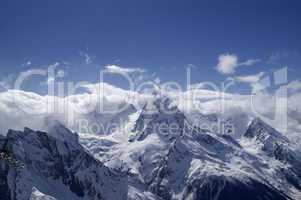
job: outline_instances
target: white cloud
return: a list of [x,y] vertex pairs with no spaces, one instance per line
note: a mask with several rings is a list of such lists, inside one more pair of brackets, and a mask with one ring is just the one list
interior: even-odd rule
[[[86,86],[89,92],[85,92],[78,94],[70,95],[62,98],[51,96],[43,96],[33,93],[21,91],[16,91],[10,90],[0,93],[0,134],[5,134],[9,128],[16,129],[22,129],[26,126],[35,129],[44,129],[42,127],[45,117],[54,116],[60,121],[65,124],[70,128],[77,131],[78,119],[92,120],[95,115],[94,111],[102,98],[99,98],[98,91],[105,97],[103,100],[107,108],[109,107],[118,108],[126,102],[130,102],[139,110],[144,105],[147,100],[148,96],[139,93],[121,89],[105,83],[98,83]],[[224,112],[222,113],[220,95],[219,91],[215,91],[202,89],[183,91],[176,92],[172,91],[174,94],[173,98],[178,98],[179,108],[188,115],[194,112],[214,113],[224,114],[228,117],[236,116],[241,117],[240,112],[249,116],[254,116],[252,105],[256,110],[259,114],[271,116],[277,106],[274,102],[275,95],[271,94],[266,94],[256,95],[253,102],[249,95],[244,95],[224,93],[225,101]],[[300,100],[301,102],[301,93],[298,92],[288,97],[289,112],[293,114],[289,118],[289,129],[288,134],[294,134],[301,133],[301,128],[298,122],[301,111]],[[248,83],[256,83],[262,73],[256,75],[244,76],[240,76],[239,80]],[[290,82],[289,87],[296,88],[295,86],[299,87],[299,82]],[[105,115],[100,115],[97,119],[101,123]],[[55,106],[56,110],[47,109],[50,104]],[[277,128],[277,122],[275,122],[274,127]],[[192,95],[197,98],[188,98]]]
[[255,64],[256,63],[262,61],[259,59],[250,59],[248,60],[247,60],[239,64],[239,66],[251,66]]
[[[95,94],[101,92],[106,96],[106,106],[117,108],[126,102],[130,99],[134,105],[144,105],[146,97],[141,95],[141,93],[134,93],[104,83],[100,83],[83,86],[88,90],[88,93],[82,93],[61,98],[49,96],[41,96],[37,94],[20,91],[17,96],[14,90],[0,93],[0,133],[5,134],[8,128],[18,129],[22,129],[25,125],[35,129],[42,129],[43,119],[50,115],[56,115],[62,123],[67,124],[71,121],[83,118],[89,120],[92,115],[88,115],[99,103],[99,96]],[[182,104],[180,108],[190,114],[189,106],[199,106],[204,113],[220,112],[220,96],[218,91],[212,91],[206,82],[191,85],[196,91],[185,91],[174,96],[181,98]],[[250,102],[250,95],[245,95],[231,94],[227,93],[225,96],[225,113],[230,116],[235,114],[239,116],[237,110],[252,116],[251,104],[253,103],[260,113],[270,115],[275,109],[273,103],[273,95],[266,95],[258,96],[256,102]],[[301,99],[301,85],[300,81],[293,81],[286,86],[291,90],[295,92],[289,98],[289,110],[296,112],[289,120],[290,130],[301,133],[301,126],[296,122],[300,121],[301,111],[300,103]],[[264,87],[265,72],[259,72],[261,73],[244,76],[236,76],[232,79],[237,82],[250,84],[254,91],[258,91]],[[146,71],[140,68],[127,68],[115,65],[105,66],[106,71],[129,74],[138,73],[134,74],[138,81],[142,80],[146,74],[138,74]],[[222,66],[231,67],[234,72],[237,67],[242,65],[249,66],[259,61],[250,59],[239,64],[237,56],[233,55],[227,55],[233,58],[226,58],[226,61],[221,58]],[[54,77],[49,77],[47,81],[49,82],[53,81],[57,78],[64,76],[64,71],[57,68]],[[57,102],[58,108],[57,113],[54,111],[49,112],[48,107],[53,101]],[[185,93],[191,93],[196,94],[198,102],[193,101],[189,102],[191,100],[186,98],[190,96]],[[156,78],[154,81],[159,84],[162,82],[158,79],[154,73],[151,77]],[[60,65],[56,63],[48,67],[55,69]],[[34,72],[32,69],[22,73],[24,75]],[[76,131],[76,124],[68,126]],[[75,114],[71,116],[69,113],[73,113],[73,110]],[[2,82],[9,83],[9,80]],[[81,111],[88,114],[82,114]],[[293,116],[298,119],[292,119]]]
[[234,77],[231,79],[237,82],[245,83],[249,84],[252,89],[252,92],[255,93],[266,88],[268,86],[269,86],[268,80],[267,80],[264,78],[263,78],[265,74],[264,72],[259,72],[261,73],[253,74],[254,75],[238,76]]
[[115,65],[108,65],[106,66],[105,67],[105,68],[107,72],[116,73],[126,74],[137,73],[144,73],[145,71],[145,69],[139,68],[127,68]]
[[301,91],[301,82],[298,80],[296,80],[291,82],[285,86],[288,90],[290,93],[296,93]]
[[219,55],[218,59],[218,63],[216,67],[216,68],[220,73],[225,74],[231,74],[235,73],[236,68],[240,67],[241,66],[250,66],[260,61],[259,59],[249,59],[245,61],[239,63],[238,56],[234,54],[230,54],[226,53],[228,54],[223,54]]
[[223,54],[219,56],[218,61],[219,61],[217,65],[217,69],[220,73],[225,74],[230,74],[235,72],[235,68],[238,66],[238,57],[236,55],[232,54]]
[[261,73],[251,75],[243,76],[238,76],[234,77],[234,80],[238,82],[253,83],[259,82],[262,77],[264,76],[264,72],[259,72]]
[[208,88],[215,89],[211,87],[214,85],[212,84],[214,83],[208,82],[199,82],[201,83],[197,83],[189,85],[189,89],[210,89]]
[[144,101],[145,95],[126,90],[104,83],[98,83],[82,86],[88,90],[81,93],[68,95],[64,97],[60,97],[48,95],[44,96],[32,92],[28,92],[20,90],[8,90],[4,92],[0,92],[0,134],[6,134],[8,129],[14,129],[21,130],[25,127],[29,127],[34,129],[43,130],[44,121],[46,117],[52,116],[73,130],[77,130],[80,120],[91,120],[91,118],[95,117],[95,113],[100,112],[100,109],[113,112],[105,115],[99,114],[97,120],[102,123],[103,118],[110,118],[115,111],[117,112],[123,108],[129,102],[137,108],[141,107],[146,103],[142,103],[139,101]]

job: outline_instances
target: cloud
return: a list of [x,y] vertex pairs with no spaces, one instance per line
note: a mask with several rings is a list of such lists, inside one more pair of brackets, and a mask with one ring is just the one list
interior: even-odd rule
[[[84,120],[91,122],[90,120],[97,116],[97,123],[101,123],[113,116],[115,111],[117,112],[129,103],[133,105],[137,108],[141,107],[146,103],[140,103],[140,101],[145,102],[144,95],[127,90],[122,89],[106,83],[102,82],[83,86],[86,90],[80,93],[70,94],[64,97],[60,97],[51,95],[40,95],[33,92],[29,92],[20,90],[8,90],[0,93],[0,134],[6,135],[8,129],[14,129],[21,130],[25,127],[28,127],[39,130],[44,130],[44,120],[48,117],[53,117],[73,130],[78,131],[81,122]],[[106,113],[102,115],[101,110],[110,111],[113,113]],[[95,115],[98,111],[100,115]]]
[[47,80],[42,82],[41,81],[41,85],[46,85],[44,84],[48,85],[54,83],[54,82],[56,79],[65,77],[67,73],[66,71],[62,69],[58,69],[58,68],[61,64],[57,62],[48,66]]
[[250,84],[254,83],[259,82],[262,77],[263,77],[264,73],[265,72],[259,72],[261,73],[251,75],[243,76],[238,76],[234,77],[234,80],[238,82],[239,82],[252,83]]
[[301,92],[301,81],[297,80],[293,80],[295,81],[292,81],[286,85],[282,86],[282,88],[287,89],[287,90],[289,94],[290,95],[294,94],[299,93]]
[[268,58],[266,62],[269,64],[279,64],[279,62],[289,59],[295,59],[299,57],[301,55],[296,51],[277,51],[279,52],[275,52],[271,54]]
[[145,71],[145,69],[139,68],[127,68],[115,65],[108,65],[106,66],[105,67],[105,68],[107,72],[116,73],[126,74],[139,73],[144,73]]
[[[84,86],[88,91],[66,96],[61,98],[56,96],[42,96],[35,93],[22,91],[10,90],[0,93],[0,134],[6,134],[8,129],[22,129],[26,126],[35,129],[43,130],[44,119],[49,116],[53,116],[58,120],[73,130],[78,132],[79,120],[85,120],[92,123],[96,120],[100,123],[106,122],[107,115],[98,115],[94,112],[102,100],[106,108],[118,108],[126,102],[133,104],[139,111],[148,99],[148,95],[119,88],[103,82]],[[241,123],[240,117],[246,115],[251,117],[255,115],[253,111],[254,107],[257,113],[267,116],[273,115],[278,105],[274,103],[275,95],[267,93],[254,96],[254,100],[251,99],[250,95],[244,95],[227,93],[223,93],[224,101],[221,101],[221,92],[203,89],[194,89],[196,90],[178,91],[171,91],[171,97],[177,100],[180,109],[188,116],[195,112],[207,114],[216,113],[234,119],[238,118],[237,123]],[[288,137],[294,137],[301,133],[300,119],[301,111],[300,100],[301,102],[301,93],[297,92],[288,97],[288,111],[290,114],[288,121]],[[264,77],[263,73],[253,75],[236,77],[237,81],[254,84],[261,81]],[[293,81],[286,86],[289,88],[299,88],[300,81]],[[281,122],[275,121],[273,125],[276,129]],[[48,109],[53,105],[55,109]],[[104,96],[104,98],[99,98],[99,95]],[[238,125],[245,126],[247,123]],[[221,106],[223,102],[225,106]],[[223,113],[221,108],[224,109]]]
[[245,61],[239,63],[238,56],[234,54],[230,54],[226,53],[227,54],[223,54],[219,55],[218,59],[218,63],[216,67],[216,68],[220,73],[225,74],[231,74],[235,73],[236,68],[240,67],[241,66],[250,66],[260,61],[259,59],[249,59]]
[[32,65],[32,62],[31,61],[27,61],[27,62],[22,64],[22,66],[28,66]]
[[[88,91],[78,93],[61,98],[50,96],[41,96],[37,94],[20,91],[8,91],[0,93],[0,133],[5,134],[8,128],[21,129],[25,126],[36,129],[42,129],[43,119],[53,114],[60,121],[65,124],[70,128],[76,131],[77,119],[85,119],[89,121],[93,117],[102,115],[89,114],[99,103],[100,99],[98,93],[104,94],[106,108],[118,108],[126,102],[135,105],[144,105],[147,97],[138,92],[134,93],[114,86],[102,83],[94,84],[82,86]],[[211,113],[220,113],[221,104],[219,91],[213,91],[209,84],[205,82],[201,82],[190,86],[195,90],[180,92],[176,94],[173,90],[171,92],[175,94],[174,97],[180,99],[180,109],[189,115],[193,111],[193,106],[199,106],[198,112]],[[250,95],[244,95],[225,93],[225,114],[228,116],[240,116],[240,113],[246,113],[251,116],[253,115],[251,105],[253,103],[255,107],[261,114],[271,115],[275,109],[273,102],[274,96],[270,94],[260,96],[256,96],[255,102],[250,102]],[[293,92],[289,99],[289,111],[291,114],[289,122],[291,133],[301,132],[300,120],[301,112],[301,108],[300,104],[301,98],[301,85],[300,81],[292,81],[286,87]],[[265,87],[265,72],[255,74],[236,76],[231,78],[236,82],[249,84],[252,87],[253,91],[257,91]],[[128,68],[115,65],[107,65],[104,69],[109,72],[113,72],[131,74],[139,81],[143,80],[147,74],[143,68]],[[259,61],[258,60],[250,59],[244,62],[239,63],[237,56],[233,55],[231,55],[237,58],[223,63],[223,66],[235,66],[233,70],[242,65],[249,66]],[[48,83],[64,76],[64,71],[60,69],[59,63],[55,63],[49,67],[55,70],[54,76],[49,76]],[[53,111],[46,110],[52,102],[56,102],[57,110]],[[154,74],[151,76],[157,84],[161,84],[160,79]],[[188,93],[195,95],[197,102],[187,99],[191,95],[185,95]],[[27,75],[36,72],[33,70],[29,70],[20,74]],[[2,80],[3,84],[10,82],[10,78]],[[100,124],[104,119],[99,119]],[[276,122],[274,127],[278,128]],[[70,121],[76,124],[69,124]]]
[[239,66],[251,66],[255,64],[256,63],[262,61],[259,59],[250,59],[248,60],[247,60],[239,64]]
[[255,93],[266,88],[268,85],[269,87],[269,80],[267,80],[264,78],[263,78],[265,74],[264,72],[259,72],[261,73],[253,74],[254,75],[239,76],[233,77],[232,80],[238,82],[242,83],[246,83],[249,84],[252,89],[252,92]]
[[232,54],[223,54],[219,56],[218,61],[219,61],[216,68],[217,68],[218,71],[223,74],[230,74],[235,72],[235,69],[238,65],[238,57],[236,55]]
[[86,65],[87,64],[88,66],[88,64],[92,64],[95,57],[94,56],[90,56],[87,52],[80,52],[80,57],[81,55],[84,59]]
[[189,85],[189,89],[210,89],[210,88],[213,89],[215,88],[212,87],[214,84],[210,82],[201,82],[199,83],[191,84]]

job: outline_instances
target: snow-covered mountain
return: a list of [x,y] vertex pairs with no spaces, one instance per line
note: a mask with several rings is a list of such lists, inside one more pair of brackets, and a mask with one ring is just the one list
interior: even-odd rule
[[[287,148],[289,148],[288,140],[283,135],[260,120],[261,126],[257,125],[260,119],[254,119],[245,131],[243,139],[237,139],[229,134],[212,132],[211,130],[196,126],[174,105],[170,99],[163,97],[155,100],[144,106],[142,110],[133,115],[128,125],[132,127],[130,133],[116,132],[109,136],[104,137],[83,135],[81,139],[82,144],[94,154],[100,160],[112,168],[126,170],[131,174],[131,178],[155,195],[163,199],[249,199],[295,199],[300,192],[300,180],[299,172],[300,168],[298,154],[294,149],[282,151],[275,144],[285,143]],[[263,149],[261,144],[248,135],[255,135],[262,130],[262,126],[267,129],[267,134],[276,135],[274,147],[276,156],[272,156],[267,152],[259,150],[263,153],[258,153],[259,149]],[[207,116],[199,114],[201,120],[214,123],[219,119],[214,115]],[[294,160],[293,164],[284,161],[278,157],[288,152],[287,160]],[[164,112],[163,108],[167,108],[173,112]],[[251,143],[258,147],[249,148]],[[167,127],[174,127],[170,131]],[[161,130],[157,127],[165,127]]]
[[[123,174],[111,170],[105,166],[99,161],[93,158],[78,142],[76,134],[71,132],[59,123],[54,123],[50,133],[46,133],[25,128],[24,131],[18,131],[10,130],[5,138],[1,138],[1,157],[0,161],[1,171],[1,199],[6,200],[13,200],[44,199],[52,199],[49,197],[41,197],[40,193],[50,196],[57,199],[127,199],[127,177]],[[35,188],[40,192],[34,191],[32,195],[32,188]]]
[[[207,115],[199,113],[188,115],[180,110],[171,99],[165,96],[158,96],[152,100],[147,102],[141,110],[137,110],[131,105],[124,111],[113,116],[93,115],[91,119],[101,122],[105,118],[105,123],[113,121],[119,117],[125,119],[114,131],[98,134],[74,133],[58,122],[50,118],[45,119],[45,128],[46,132],[36,131],[26,128],[22,131],[10,130],[6,137],[0,137],[0,183],[1,199],[7,200],[48,199],[90,199],[169,200],[226,200],[230,199],[263,200],[275,200],[298,199],[301,191],[301,165],[300,150],[294,147],[289,139],[260,119],[255,117],[247,126],[245,122],[250,116],[239,115],[235,117],[223,118],[216,114]],[[227,131],[218,131],[198,125],[205,123],[213,124],[219,121],[226,125]],[[232,135],[233,126],[239,134]],[[197,119],[201,123],[194,123]],[[240,123],[239,118],[245,121]]]
[[278,168],[274,167],[275,170],[279,172],[279,174],[283,175],[288,182],[293,185],[296,189],[301,190],[301,154],[300,149],[293,148],[293,146],[289,140],[289,139],[273,128],[258,118],[253,120],[241,141],[242,145],[248,149],[254,152],[255,151],[258,157],[267,156],[269,161],[270,160],[278,161],[283,165],[279,165]]

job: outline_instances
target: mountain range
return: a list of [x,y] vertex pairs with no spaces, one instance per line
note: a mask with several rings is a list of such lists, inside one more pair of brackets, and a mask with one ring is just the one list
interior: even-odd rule
[[[6,135],[0,137],[0,182],[1,200],[66,200],[103,200],[121,199],[138,200],[238,200],[281,200],[300,199],[301,189],[301,158],[300,149],[296,148],[288,138],[259,118],[252,118],[245,129],[237,129],[242,133],[232,134],[234,130],[228,127],[237,127],[236,120],[230,118],[221,120],[219,115],[207,115],[199,113],[189,116],[185,114],[166,97],[159,97],[144,105],[140,110],[136,109],[132,105],[126,110],[115,115],[106,116],[94,114],[90,120],[101,122],[105,118],[105,123],[119,122],[119,118],[123,118],[117,129],[104,133],[91,134],[87,133],[77,133],[69,129],[60,122],[51,118],[45,119],[45,131],[33,130],[25,127],[22,131],[10,129]],[[204,123],[213,124],[220,120],[227,125],[226,131],[216,131],[200,125]],[[200,123],[192,123],[192,119],[197,119]]]

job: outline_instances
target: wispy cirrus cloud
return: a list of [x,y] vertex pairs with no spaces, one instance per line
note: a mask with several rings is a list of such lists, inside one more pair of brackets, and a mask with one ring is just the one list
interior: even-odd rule
[[237,76],[230,78],[232,80],[236,82],[244,83],[249,84],[252,89],[253,92],[256,92],[263,89],[267,86],[265,79],[263,78],[265,74],[264,72],[260,72],[260,73],[249,75],[241,76]]
[[31,61],[27,61],[27,62],[22,64],[23,67],[32,65],[32,62]]
[[255,83],[259,81],[260,81],[260,79],[264,76],[264,72],[259,72],[261,73],[253,74],[254,75],[238,76],[234,77],[234,80],[240,82],[251,83]]
[[90,55],[86,52],[80,52],[80,56],[83,57],[85,64],[87,64],[88,65],[93,63],[95,58],[95,56],[92,56]]
[[217,71],[221,73],[222,74],[231,74],[235,73],[236,68],[240,67],[241,66],[251,66],[260,61],[260,59],[249,59],[245,61],[241,62],[239,62],[238,55],[226,53],[224,54],[219,55],[218,59],[218,63],[216,67]]
[[116,73],[126,74],[139,73],[143,73],[147,70],[140,68],[129,68],[123,67],[116,65],[109,65],[105,66],[105,68],[106,73],[107,72]]
[[276,64],[284,60],[284,61],[290,59],[290,60],[295,59],[299,57],[300,57],[300,53],[297,51],[277,51],[279,52],[275,52],[270,55],[266,61],[267,64]]

